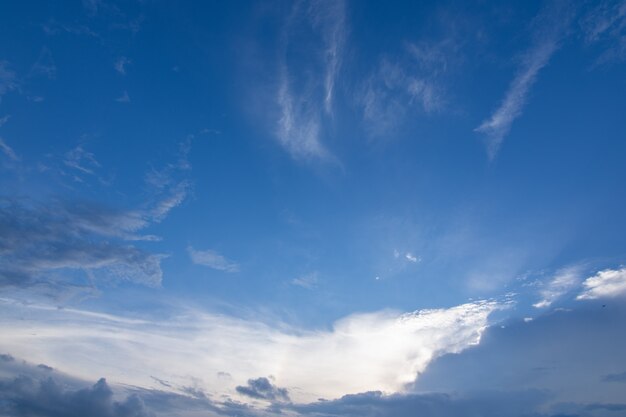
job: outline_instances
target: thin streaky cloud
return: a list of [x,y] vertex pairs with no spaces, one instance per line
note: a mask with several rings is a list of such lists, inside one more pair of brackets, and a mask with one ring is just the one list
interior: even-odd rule
[[567,268],[563,268],[556,273],[553,279],[543,286],[539,292],[541,299],[532,306],[536,308],[545,308],[551,306],[553,303],[579,285],[581,280],[581,268],[577,266]]
[[[280,143],[291,155],[294,159],[307,160],[315,159],[328,161],[335,159],[322,143],[322,135],[328,120],[333,118],[333,105],[336,81],[340,70],[345,38],[345,5],[343,1],[333,2],[317,0],[305,3],[301,2],[295,3],[286,22],[282,40],[277,77],[277,87],[275,99],[278,109],[276,135]],[[307,65],[307,71],[295,67],[289,57],[289,51],[293,48],[300,50],[304,47],[318,51],[321,58],[313,59]],[[316,41],[310,45],[299,45],[296,34],[304,22],[314,32]],[[321,71],[324,76],[318,76]]]
[[193,263],[221,271],[230,273],[239,272],[240,268],[238,264],[228,259],[214,250],[206,249],[208,250],[197,250],[190,246],[188,249],[189,254]]
[[20,159],[19,157],[11,147],[0,137],[0,150],[9,158],[14,161],[19,161]]
[[534,40],[533,45],[522,57],[521,64],[500,105],[486,121],[474,130],[487,136],[486,145],[489,159],[495,158],[504,139],[509,132],[514,121],[521,116],[530,89],[534,84],[541,69],[546,66],[557,49],[571,18],[571,11],[565,10],[554,10],[550,8],[540,13],[534,20]]
[[127,91],[123,91],[122,95],[114,100],[120,103],[130,103],[131,100],[129,95]]

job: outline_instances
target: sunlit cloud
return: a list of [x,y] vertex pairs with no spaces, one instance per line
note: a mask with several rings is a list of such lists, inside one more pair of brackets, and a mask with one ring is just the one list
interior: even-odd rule
[[[78,310],[19,304],[4,299],[0,307],[3,311],[0,329],[7,336],[0,343],[0,349],[8,353],[17,352],[30,361],[64,369],[70,374],[87,379],[95,375],[106,375],[109,381],[148,388],[155,386],[153,376],[178,386],[189,385],[190,378],[201,382],[200,387],[211,393],[237,395],[236,386],[245,386],[249,379],[272,375],[279,386],[289,389],[291,400],[309,401],[320,397],[336,398],[345,394],[374,390],[389,392],[401,391],[420,374],[433,359],[446,353],[459,352],[478,343],[491,313],[507,305],[493,301],[480,301],[443,309],[424,310],[403,314],[387,311],[351,315],[335,322],[330,330],[306,330],[280,323],[268,324],[258,321],[207,313],[197,310],[183,310],[169,317],[133,319]],[[227,380],[218,375],[226,372],[232,377]],[[13,319],[17,315],[28,317],[26,321]]]
[[626,295],[626,268],[616,269],[608,269],[600,271],[595,275],[588,278],[583,282],[584,291],[577,296],[577,300],[586,300],[602,298],[611,298]]

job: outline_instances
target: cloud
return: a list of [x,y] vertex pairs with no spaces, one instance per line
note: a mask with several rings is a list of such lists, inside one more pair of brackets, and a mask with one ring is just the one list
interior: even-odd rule
[[599,44],[604,47],[604,51],[597,60],[597,64],[601,64],[617,60],[622,60],[626,58],[626,1],[602,1],[595,2],[581,20],[581,26],[587,42]]
[[291,406],[302,416],[373,417],[395,417],[432,416],[442,417],[465,416],[498,417],[517,417],[529,415],[540,417],[547,416],[536,412],[547,394],[538,391],[530,390],[519,391],[507,393],[499,392],[477,393],[470,395],[454,395],[442,393],[385,395],[379,391],[367,392],[345,396],[339,399],[331,401],[323,401],[302,405]]
[[407,43],[403,52],[396,60],[386,57],[381,58],[377,68],[368,78],[364,85],[359,101],[363,111],[363,120],[369,135],[376,137],[383,137],[398,129],[409,116],[409,112],[431,114],[442,110],[445,105],[445,94],[442,84],[442,80],[451,66],[452,57],[457,53],[458,45],[451,38],[436,42]]
[[34,76],[38,75],[47,77],[49,79],[55,79],[57,70],[51,51],[47,47],[43,47],[36,61],[33,65],[30,71],[30,76]]
[[[151,171],[158,180],[146,181],[149,198],[137,208],[113,208],[101,203],[53,198],[41,200],[0,196],[0,285],[16,288],[37,288],[69,294],[78,291],[94,292],[97,282],[109,283],[120,281],[127,281],[150,286],[159,286],[162,279],[161,262],[167,255],[147,251],[136,246],[136,241],[158,241],[159,237],[141,232],[151,225],[162,221],[174,207],[180,205],[185,198],[191,185],[189,181],[180,177],[191,168],[187,160],[188,146],[180,155],[176,164],[170,164],[160,170]],[[96,177],[102,182],[96,172],[102,166],[92,153],[79,146],[63,155],[61,174],[68,175],[62,170],[68,170],[77,181],[86,182],[89,177]]]
[[[276,135],[282,146],[296,159],[310,159],[333,160],[334,158],[322,143],[323,133],[326,129],[326,117],[333,119],[333,104],[336,82],[341,66],[345,36],[345,1],[335,1],[317,0],[306,2],[298,2],[294,4],[284,30],[278,68],[278,80],[275,100],[278,106],[278,115]],[[306,60],[300,61],[296,59],[303,49],[321,51],[316,59],[314,54],[307,54]],[[301,37],[304,32],[309,34],[310,38]],[[303,68],[302,62],[308,62]]]
[[413,263],[415,263],[419,262],[420,259],[417,257],[408,252],[405,254],[405,258],[409,261]]
[[147,411],[141,399],[137,396],[130,396],[122,401],[114,401],[112,391],[103,377],[90,388],[85,388],[74,391],[66,388],[51,378],[39,381],[27,376],[21,376],[10,380],[0,380],[0,409],[3,415],[16,416],[74,417],[148,417],[154,415]]
[[521,116],[530,89],[535,82],[540,70],[547,65],[550,59],[559,46],[561,40],[571,19],[572,11],[562,7],[557,7],[560,3],[556,2],[550,7],[546,7],[533,21],[533,45],[522,57],[521,64],[501,103],[491,116],[474,130],[487,136],[487,152],[490,159],[495,157],[505,136],[509,133],[514,120]]
[[124,56],[120,56],[116,61],[114,65],[115,70],[120,74],[122,75],[126,75],[126,66],[130,64],[131,60]]
[[239,265],[216,252],[212,250],[197,250],[192,247],[187,248],[193,263],[209,267],[218,270],[231,273],[239,271]]
[[9,145],[1,138],[0,139],[0,150],[10,159],[14,161],[19,161],[20,159],[19,157]]
[[80,173],[94,175],[94,170],[101,167],[100,163],[96,159],[93,153],[86,151],[83,147],[79,145],[65,154],[63,162],[67,167],[74,169],[80,172]]
[[622,354],[626,348],[626,334],[623,330],[626,323],[626,304],[617,302],[607,308],[602,308],[593,303],[579,303],[575,309],[554,311],[537,316],[532,321],[512,320],[502,326],[493,326],[486,330],[479,344],[456,355],[444,355],[434,361],[416,381],[413,390],[421,392],[444,392],[469,393],[479,391],[511,391],[534,389],[550,393],[546,406],[555,406],[561,403],[578,403],[578,413],[584,408],[584,404],[621,402],[623,398],[623,385],[602,383],[606,376],[626,367],[626,357]]
[[[187,309],[168,315],[139,320],[81,310],[61,309],[51,306],[18,303],[8,300],[0,300],[0,332],[5,335],[0,342],[0,350],[10,354],[16,352],[31,362],[51,364],[83,379],[104,374],[117,383],[149,388],[155,384],[154,376],[175,386],[193,386],[211,395],[237,394],[236,386],[245,386],[249,378],[259,375],[274,375],[277,385],[289,389],[289,397],[295,401],[310,401],[320,397],[337,398],[345,394],[377,389],[386,392],[401,391],[436,358],[449,352],[459,352],[479,342],[491,313],[504,307],[501,303],[484,301],[465,304],[446,309],[424,310],[403,314],[386,311],[350,315],[334,323],[330,330],[302,329],[279,322],[266,324],[256,319],[245,319]],[[217,372],[229,372],[231,379],[220,377]]]
[[317,273],[313,272],[293,279],[290,284],[294,285],[299,286],[303,288],[310,289],[317,285],[318,281]]
[[131,100],[127,91],[123,91],[122,95],[114,100],[117,102],[122,103],[130,103]]
[[544,285],[539,292],[542,299],[533,305],[536,308],[543,308],[548,307],[558,299],[579,285],[580,281],[581,269],[577,266],[559,270],[551,281]]
[[236,391],[241,394],[256,399],[262,399],[272,401],[289,401],[288,389],[280,388],[274,385],[266,377],[262,377],[255,379],[249,379],[246,386],[237,386]]
[[16,79],[15,73],[10,69],[7,61],[0,61],[0,103],[3,95],[10,91],[17,89],[18,85]]
[[115,211],[94,205],[66,204],[58,202],[49,202],[42,204],[26,201],[1,199],[0,207],[0,285],[27,286],[54,278],[50,275],[56,271],[84,271],[91,277],[106,275],[110,278],[121,279],[158,287],[163,275],[159,264],[165,255],[147,253],[133,246],[112,242],[105,238],[116,237],[122,239],[137,240],[143,238],[133,233],[147,225],[147,221],[140,213]]
[[611,298],[626,295],[626,267],[618,270],[607,269],[599,272],[595,275],[586,279],[583,283],[584,291],[576,297],[579,300],[588,300],[602,298]]

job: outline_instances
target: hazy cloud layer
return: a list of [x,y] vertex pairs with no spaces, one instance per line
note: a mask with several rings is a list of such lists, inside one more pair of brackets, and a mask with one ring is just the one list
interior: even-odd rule
[[[476,302],[445,309],[425,310],[404,314],[385,311],[352,315],[337,321],[330,330],[302,330],[279,322],[271,326],[257,321],[184,310],[178,315],[151,321],[130,319],[78,310],[58,310],[36,305],[24,306],[6,300],[1,304],[4,318],[0,323],[0,332],[11,336],[0,341],[0,351],[18,352],[33,362],[51,364],[84,378],[105,374],[116,382],[151,388],[155,382],[152,376],[179,386],[191,386],[189,376],[203,382],[197,387],[209,392],[230,392],[237,395],[236,386],[244,386],[250,378],[260,375],[273,375],[278,386],[290,389],[290,398],[300,401],[311,400],[319,397],[336,398],[345,394],[377,389],[387,392],[396,392],[412,381],[435,358],[448,352],[459,352],[478,342],[492,312],[504,306],[496,302]],[[12,319],[17,315],[29,317],[28,324]],[[217,374],[226,371],[233,377],[226,381]],[[169,363],[167,370],[162,367],[163,363]]]

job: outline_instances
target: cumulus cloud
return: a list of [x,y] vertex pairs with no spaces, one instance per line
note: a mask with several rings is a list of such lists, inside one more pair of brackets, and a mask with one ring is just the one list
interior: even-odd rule
[[27,376],[23,376],[8,380],[0,380],[0,409],[3,415],[14,416],[76,417],[90,416],[95,417],[148,417],[154,415],[147,411],[141,399],[137,396],[130,396],[122,401],[114,401],[112,392],[105,379],[101,379],[90,388],[85,388],[74,391],[67,389],[51,378],[39,381]]
[[280,388],[271,383],[268,378],[261,377],[256,379],[248,379],[246,386],[237,386],[236,391],[241,394],[256,399],[262,399],[272,401],[289,401],[288,389]]
[[579,300],[586,300],[602,298],[611,298],[626,295],[626,268],[622,268],[617,270],[607,269],[599,272],[595,275],[586,279],[583,283],[584,291],[576,297]]
[[188,251],[193,263],[209,267],[218,270],[226,272],[239,272],[239,265],[233,261],[229,260],[220,254],[212,250],[197,250],[192,247],[188,247]]
[[560,41],[564,35],[573,13],[565,7],[557,7],[555,2],[551,7],[546,7],[534,20],[532,25],[533,35],[533,45],[522,57],[521,64],[501,103],[491,116],[482,123],[475,131],[485,134],[487,138],[487,152],[490,159],[495,157],[505,136],[509,133],[514,120],[521,116],[530,89],[535,82],[540,70],[547,65],[550,59],[559,46]]
[[561,297],[579,285],[581,272],[579,267],[570,267],[559,270],[551,280],[543,285],[539,292],[541,300],[532,305],[536,308],[544,308],[549,306]]
[[[320,397],[337,398],[347,393],[356,393],[375,389],[387,392],[401,391],[436,358],[446,353],[459,352],[478,343],[492,312],[503,307],[500,303],[488,301],[469,303],[446,309],[424,310],[403,314],[386,311],[350,315],[338,321],[328,330],[308,330],[281,323],[266,324],[261,322],[192,310],[184,310],[169,316],[138,320],[78,310],[59,309],[31,304],[25,305],[5,300],[0,303],[1,316],[0,331],[4,336],[0,342],[0,351],[15,352],[36,363],[47,363],[83,378],[105,374],[116,382],[142,387],[150,387],[156,382],[150,376],[156,376],[174,386],[193,386],[210,394],[237,394],[236,386],[245,386],[249,378],[259,375],[273,375],[280,386],[289,389],[289,397],[295,401],[310,401]],[[232,376],[227,380],[217,374],[225,371]]]

